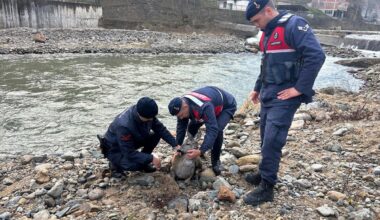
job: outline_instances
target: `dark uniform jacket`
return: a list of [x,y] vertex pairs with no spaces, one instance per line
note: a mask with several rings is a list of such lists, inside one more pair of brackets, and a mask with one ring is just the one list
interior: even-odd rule
[[[317,75],[325,60],[325,56],[320,44],[314,35],[312,30],[306,20],[298,16],[289,14],[285,12],[281,12],[280,14],[269,22],[265,30],[263,30],[263,35],[260,43],[263,54],[262,65],[262,70],[260,76],[256,82],[254,90],[260,93],[260,99],[263,106],[273,106],[295,104],[299,104],[302,102],[308,103],[312,101],[312,97],[315,93],[312,88]],[[292,86],[303,95],[287,100],[281,100],[277,99],[277,93]]]
[[[222,111],[225,112],[230,113],[232,119],[235,109],[236,111],[236,103],[235,99],[232,95],[225,91],[216,87],[208,86],[193,91],[193,92],[189,94],[184,96],[185,100],[189,106],[190,114],[189,118],[180,120],[178,118],[177,125],[177,135],[176,137],[178,144],[182,145],[185,137],[187,128],[190,120],[191,120],[191,123],[204,123],[206,126],[206,134],[203,142],[200,148],[201,151],[204,152],[212,148],[219,131],[217,120]],[[202,102],[197,104],[198,101]]]
[[158,134],[168,143],[174,148],[176,145],[175,139],[161,122],[155,117],[153,121],[145,122],[141,121],[137,112],[136,106],[134,105],[128,109],[118,115],[111,124],[108,129],[105,135],[106,143],[110,148],[109,154],[122,154],[124,158],[125,158],[131,161],[138,161],[141,163],[148,163],[153,160],[153,156],[151,154],[143,153],[136,150],[141,147],[143,143],[151,134],[151,132]]

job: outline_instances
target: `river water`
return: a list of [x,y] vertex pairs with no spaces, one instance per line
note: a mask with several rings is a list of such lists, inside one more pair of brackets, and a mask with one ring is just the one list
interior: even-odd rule
[[[155,99],[159,106],[159,116],[169,129],[175,129],[175,118],[168,115],[167,105],[172,97],[179,96],[192,89],[206,85],[214,85],[223,88],[236,96],[239,105],[243,103],[254,84],[259,72],[259,55],[245,54],[193,55],[178,54],[174,55],[86,55],[59,54],[55,55],[0,55],[0,153],[59,153],[84,146],[94,146],[97,142],[95,135],[104,132],[113,118],[127,107],[135,103],[141,96],[149,96]],[[319,88],[331,86],[336,86],[357,92],[363,82],[355,79],[347,73],[348,68],[334,64],[337,59],[329,56],[317,79],[315,87]]]

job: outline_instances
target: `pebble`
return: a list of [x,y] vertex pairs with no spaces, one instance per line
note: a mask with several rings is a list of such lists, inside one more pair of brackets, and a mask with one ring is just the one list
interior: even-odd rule
[[190,212],[196,211],[200,210],[202,202],[200,201],[202,200],[196,199],[189,199],[189,206],[188,208]]
[[173,209],[179,212],[180,213],[187,212],[188,204],[188,199],[185,197],[179,197],[174,199],[170,201],[169,201],[168,205],[168,209]]
[[248,164],[249,165],[244,165],[239,167],[239,169],[241,172],[245,172],[256,171],[258,169],[258,165]]
[[297,180],[293,183],[296,185],[302,188],[310,188],[312,185],[310,181],[305,179],[300,179],[298,180]]
[[248,152],[240,147],[233,147],[227,150],[229,151],[229,152],[237,158],[238,158],[249,155],[249,152]]
[[239,171],[239,166],[235,165],[231,165],[230,167],[229,165],[229,172],[232,174],[237,174]]
[[229,183],[229,182],[224,179],[224,178],[219,176],[218,178],[217,176],[217,180],[213,183],[213,188],[218,191],[219,191],[219,190],[221,186],[225,186],[230,189],[232,189],[232,187]]
[[304,128],[305,124],[305,121],[303,120],[295,120],[297,121],[293,121],[290,128],[292,130],[299,130],[303,128]]
[[250,164],[258,164],[260,161],[261,160],[261,156],[259,155],[247,155],[249,156],[245,156],[240,158],[236,161],[236,164],[240,166]]
[[343,127],[345,128],[341,128],[334,132],[333,135],[338,136],[344,136],[349,130],[350,129]]
[[374,175],[379,176],[380,176],[380,166],[376,166],[378,167],[375,167],[373,171]]
[[4,178],[2,182],[4,185],[8,186],[13,184],[14,182],[12,179],[8,178]]
[[235,130],[227,130],[223,133],[225,133],[225,135],[231,135],[235,133]]
[[55,185],[46,193],[54,198],[57,198],[61,196],[62,193],[64,188],[64,184],[63,180],[58,180],[60,181],[57,181]]
[[325,217],[332,216],[336,215],[335,214],[334,208],[333,210],[332,208],[327,206],[328,205],[324,205],[317,208],[318,213]]
[[323,165],[321,164],[313,164],[311,167],[313,171],[317,172],[321,172],[323,168]]
[[44,220],[49,220],[50,216],[50,214],[48,210],[42,210],[37,213],[33,215],[33,219]]
[[0,216],[0,220],[10,220],[12,216],[13,215],[9,212],[3,212],[5,213],[1,213]]
[[327,192],[327,196],[332,200],[335,201],[342,200],[346,198],[346,195],[342,193],[335,191],[331,191]]
[[101,199],[104,195],[104,191],[100,189],[96,188],[98,189],[91,190],[88,194],[89,199],[92,200],[97,200]]
[[24,165],[29,164],[33,159],[33,155],[25,155],[21,157],[21,164]]
[[323,149],[333,152],[338,152],[342,151],[342,147],[338,144],[333,144],[331,145],[327,146]]

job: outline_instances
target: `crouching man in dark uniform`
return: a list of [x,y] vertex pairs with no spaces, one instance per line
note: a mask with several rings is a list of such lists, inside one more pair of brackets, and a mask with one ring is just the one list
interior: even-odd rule
[[[166,128],[156,117],[158,113],[158,107],[156,103],[152,98],[144,97],[138,100],[137,104],[127,109],[121,113],[113,120],[104,136],[103,145],[103,152],[110,162],[111,169],[113,173],[123,173],[123,171],[138,171],[153,172],[160,169],[160,159],[157,157],[152,155],[152,152],[159,142],[161,138],[171,145],[174,149],[176,146],[176,141],[175,139]],[[143,147],[141,151],[137,149],[142,147]]]
[[246,180],[250,183],[259,187],[244,197],[245,204],[256,205],[273,200],[273,188],[276,183],[282,149],[286,142],[288,131],[293,119],[294,115],[301,103],[308,103],[312,101],[312,97],[315,93],[312,88],[317,75],[325,60],[325,56],[320,44],[314,35],[308,23],[303,18],[284,12],[277,11],[272,0],[250,0],[246,12],[246,19],[264,32],[260,41],[260,46],[262,54],[261,73],[250,96],[254,104],[261,102],[260,117],[260,125],[261,147],[262,160],[259,166],[259,172],[250,174],[246,176]]
[[172,99],[168,106],[170,114],[177,117],[177,134],[176,139],[178,144],[182,145],[187,131],[194,137],[197,133],[199,128],[205,123],[206,128],[206,132],[203,143],[199,149],[192,149],[187,152],[187,156],[191,159],[204,154],[206,151],[211,149],[211,157],[212,169],[217,176],[221,174],[221,169],[220,157],[223,140],[223,131],[228,122],[231,120],[236,110],[236,102],[234,97],[225,91],[216,87],[208,86],[196,90],[186,95]]

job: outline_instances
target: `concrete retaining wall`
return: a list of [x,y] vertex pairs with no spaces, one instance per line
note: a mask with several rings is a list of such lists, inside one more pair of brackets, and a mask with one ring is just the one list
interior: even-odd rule
[[98,0],[79,1],[71,2],[67,0],[56,1],[52,0],[0,0],[0,28],[28,27],[37,28],[91,28],[98,27],[98,21],[102,14],[102,10]]
[[343,36],[331,35],[316,34],[316,35],[321,43],[322,44],[333,46],[350,47],[354,48],[361,49],[376,51],[380,51],[380,36],[378,40],[361,39],[347,38]]

